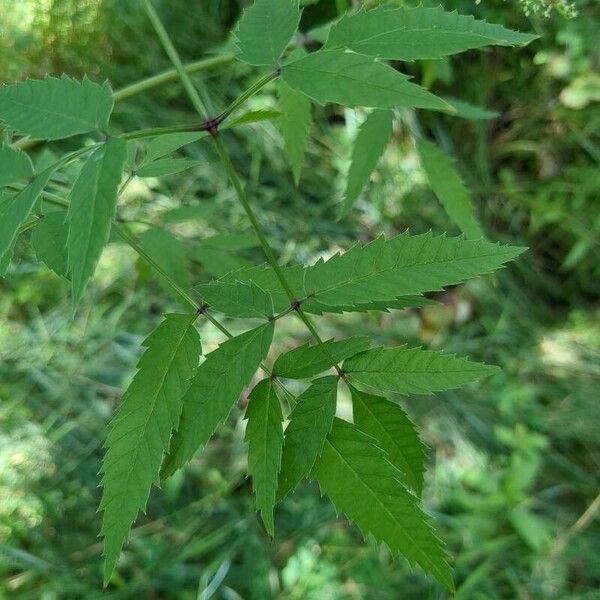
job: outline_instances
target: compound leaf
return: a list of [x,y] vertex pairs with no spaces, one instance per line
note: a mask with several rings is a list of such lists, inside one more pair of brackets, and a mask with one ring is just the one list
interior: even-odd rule
[[33,165],[28,155],[20,150],[7,146],[0,146],[0,187],[6,186],[28,180],[34,173]]
[[31,243],[37,258],[58,275],[67,278],[67,250],[66,246],[68,231],[68,226],[65,222],[66,211],[59,210],[44,215],[34,229],[31,236]]
[[85,287],[93,274],[103,249],[109,238],[112,221],[115,215],[118,189],[121,179],[126,156],[126,144],[121,138],[110,138],[108,142],[92,153],[84,165],[71,191],[67,220],[69,226],[67,239],[68,271],[72,281],[73,306],[77,305]]
[[341,50],[322,50],[307,55],[282,67],[282,79],[292,88],[298,90],[319,103],[335,103],[350,107],[392,108],[400,106],[438,110],[453,110],[447,103],[419,86],[410,82],[408,77],[389,66],[370,57]]
[[297,29],[300,18],[300,13],[297,0],[255,0],[251,7],[245,10],[235,32],[238,59],[249,64],[258,66],[263,65],[274,67]]
[[414,8],[400,8],[390,9],[382,7],[367,11],[362,10],[352,14],[347,14],[332,27],[326,44],[327,48],[345,47],[362,54],[396,60],[435,59],[472,49],[490,45],[512,46],[517,45],[526,45],[538,36],[513,31],[498,25],[475,19],[471,16],[461,15],[456,12],[445,12],[442,7],[426,8],[421,6]]
[[439,290],[445,286],[459,283],[467,279],[494,271],[523,252],[523,248],[497,245],[483,239],[474,241],[458,237],[450,238],[428,233],[414,236],[402,234],[388,240],[381,237],[365,246],[356,245],[344,254],[334,256],[326,261],[320,261],[304,270],[304,296],[315,296],[310,300],[333,306],[387,301],[404,296]]
[[369,394],[350,386],[352,398],[353,414],[354,423],[364,432],[376,439],[378,444],[387,454],[387,458],[403,475],[402,482],[420,497],[422,492],[425,454],[425,448],[418,434],[416,427],[401,406],[382,397]]
[[433,392],[458,388],[468,383],[476,381],[499,371],[498,367],[470,361],[465,358],[434,351],[425,351],[418,348],[411,348],[401,346],[394,348],[374,348],[350,358],[344,362],[343,370],[351,376],[351,380],[382,391],[388,391],[406,394],[427,394]]
[[111,575],[130,528],[139,511],[145,508],[152,484],[158,482],[159,469],[163,454],[167,451],[172,432],[177,426],[182,407],[183,397],[198,363],[200,352],[200,341],[193,324],[196,315],[170,314],[144,342],[146,349],[138,364],[138,371],[122,399],[120,407],[111,422],[105,446],[107,450],[102,464],[102,482],[103,492],[100,509],[104,512],[101,533],[104,538],[104,578],[107,582]]
[[368,349],[371,341],[366,337],[353,337],[341,341],[327,340],[322,344],[312,345],[306,344],[282,354],[277,359],[273,367],[273,374],[280,377],[295,379],[305,379],[329,369],[343,360]]
[[162,469],[162,478],[168,477],[190,460],[196,451],[205,445],[218,427],[227,417],[235,403],[239,400],[243,390],[249,383],[267,354],[272,340],[274,327],[272,322],[227,340],[207,356],[206,360],[201,364],[183,401],[183,409],[178,429],[171,441],[169,454],[165,459]]
[[281,470],[277,498],[282,499],[296,487],[301,480],[309,474],[315,462],[321,453],[327,435],[331,428],[336,408],[338,378],[333,376],[327,376],[316,380],[297,398],[297,402],[289,418],[289,423],[285,431]]
[[368,116],[360,127],[353,146],[352,157],[342,209],[342,214],[346,214],[350,210],[368,181],[371,174],[377,165],[386,148],[392,134],[393,120],[393,112],[388,110],[374,110]]
[[302,166],[304,161],[309,130],[312,119],[311,102],[305,95],[289,87],[285,82],[281,81],[279,88],[279,105],[282,113],[282,117],[278,124],[280,130],[282,134],[288,158],[291,164],[294,180],[298,185]]
[[59,78],[49,76],[42,80],[29,80],[16,84],[0,86],[0,120],[19,134],[47,140],[56,140],[96,130],[103,130],[107,128],[113,105],[112,89],[107,82],[101,85],[91,82],[86,76],[80,82],[65,75]]
[[379,542],[385,543],[395,555],[401,554],[412,564],[417,564],[426,572],[431,574],[449,590],[453,589],[452,575],[443,546],[433,531],[428,518],[419,508],[417,498],[405,489],[401,482],[402,475],[389,461],[384,450],[379,447],[374,439],[360,430],[357,426],[336,418],[321,453],[310,474],[318,482],[322,492],[328,496],[338,511],[342,512],[366,534],[370,534]]
[[240,282],[229,283],[221,282],[198,285],[196,289],[205,303],[210,307],[228,316],[240,318],[269,318],[273,316],[273,302],[270,294],[252,282],[248,284]]
[[47,169],[35,177],[33,181],[21,191],[13,195],[5,195],[0,205],[0,262],[6,259],[6,254],[12,254],[13,247],[20,227],[29,216],[33,208],[50,177],[52,173],[52,169]]
[[256,385],[249,396],[245,417],[247,421],[245,439],[248,444],[248,469],[252,477],[254,491],[256,498],[256,508],[260,513],[268,533],[273,537],[274,531],[273,510],[275,505],[278,477],[281,465],[283,442],[283,418],[280,402],[275,392],[272,379],[264,379]]
[[438,148],[435,144],[421,138],[416,140],[416,148],[423,168],[434,192],[444,207],[450,218],[465,234],[469,238],[483,238],[483,231],[474,214],[473,200],[451,159]]

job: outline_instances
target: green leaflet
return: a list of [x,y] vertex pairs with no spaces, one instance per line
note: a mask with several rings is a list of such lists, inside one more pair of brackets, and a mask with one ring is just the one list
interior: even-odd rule
[[290,162],[296,185],[298,184],[305,156],[307,140],[312,119],[311,102],[305,95],[289,87],[285,82],[281,81],[279,87],[279,105],[283,115],[279,122],[279,128],[282,134],[288,158]]
[[49,76],[42,80],[29,80],[11,85],[0,86],[0,119],[10,128],[20,134],[48,140],[54,140],[92,131],[106,129],[113,106],[112,90],[107,82],[101,85],[91,82],[86,76],[80,82],[63,75],[60,79]]
[[498,117],[499,113],[470,103],[452,98],[443,97],[443,100],[449,104],[454,109],[451,116],[472,120],[490,120]]
[[352,207],[367,183],[372,172],[376,167],[388,144],[392,134],[393,120],[393,112],[388,110],[374,110],[367,117],[361,126],[353,145],[352,157],[342,209],[342,215],[347,214]]
[[66,211],[61,210],[45,214],[33,230],[31,237],[31,243],[36,255],[37,259],[42,262],[59,276],[67,278],[67,250],[66,246],[68,231],[68,226],[65,221]]
[[385,451],[375,444],[373,438],[364,433],[356,426],[336,418],[324,445],[322,453],[312,469],[311,476],[316,479],[323,493],[327,495],[338,510],[342,512],[353,522],[357,524],[365,535],[370,534],[379,542],[385,543],[394,554],[401,554],[412,564],[417,564],[426,572],[431,574],[449,590],[453,590],[452,576],[443,546],[433,531],[427,517],[419,508],[416,497],[406,490],[400,482],[403,475],[387,460]]
[[142,166],[162,158],[183,147],[205,137],[205,132],[182,132],[159,136],[153,139],[147,144],[145,156],[141,164]]
[[365,246],[355,246],[343,255],[336,255],[326,261],[320,261],[304,271],[304,295],[314,295],[316,301],[334,306],[390,300],[404,296],[439,290],[445,286],[459,283],[473,277],[494,271],[523,252],[523,248],[497,245],[482,239],[476,241],[466,240],[461,237],[450,238],[428,233],[414,236],[402,234],[388,240],[381,237]]
[[28,155],[21,151],[8,146],[0,146],[0,187],[9,185],[25,181],[32,177],[34,173],[33,165]]
[[[386,311],[390,309],[399,309],[429,305],[435,302],[416,295],[414,296],[406,296],[384,301],[364,301],[360,303],[326,304],[319,299],[311,298],[304,302],[302,306],[305,312],[316,314],[349,312]],[[237,281],[248,283],[252,282],[270,293],[273,299],[276,313],[282,312],[289,307],[289,300],[274,272],[270,267],[260,265],[236,270],[233,268],[218,281],[232,283]],[[304,294],[303,284],[304,278],[304,269],[300,264],[283,268],[284,275],[298,298],[303,298]]]
[[160,177],[177,174],[195,167],[202,163],[198,161],[185,158],[167,158],[153,161],[142,166],[136,171],[136,175],[141,178]]
[[277,495],[279,501],[292,491],[304,477],[308,476],[315,462],[322,452],[325,439],[331,428],[336,408],[338,378],[333,376],[327,376],[314,381],[305,392],[298,397],[297,403],[289,417],[289,423],[285,431],[281,470]]
[[488,45],[526,45],[538,36],[511,31],[501,26],[476,20],[471,16],[461,15],[456,12],[445,12],[442,7],[426,8],[421,6],[416,8],[402,8],[390,9],[382,7],[367,11],[362,10],[352,14],[347,14],[332,27],[326,44],[327,48],[345,47],[362,54],[388,59],[400,60],[433,59]]
[[[167,230],[159,228],[150,228],[140,236],[140,242],[143,248],[158,265],[166,273],[183,289],[188,290],[191,286],[188,263],[184,247],[178,238]],[[164,292],[178,301],[182,300],[165,279],[158,273],[157,277]],[[156,272],[148,267],[149,274],[153,276]]]
[[418,434],[416,427],[401,406],[382,397],[369,394],[350,386],[352,396],[353,416],[354,423],[365,433],[373,437],[377,443],[387,454],[387,458],[403,475],[402,482],[420,497],[422,492],[425,454],[425,448]]
[[102,252],[109,238],[112,221],[115,215],[118,189],[122,176],[123,168],[126,157],[126,144],[121,138],[111,138],[90,156],[84,165],[71,191],[67,220],[69,226],[67,242],[68,269],[72,282],[73,307],[78,304],[84,289],[92,275]]
[[267,354],[272,340],[274,327],[272,322],[225,341],[215,350],[206,356],[206,360],[201,364],[183,401],[183,408],[179,428],[172,439],[168,455],[165,459],[161,472],[163,478],[170,476],[192,458],[195,452],[206,444],[217,428],[227,417],[244,389],[249,383]]
[[293,379],[303,379],[308,378],[332,368],[337,363],[368,349],[371,341],[366,337],[352,337],[341,341],[327,340],[323,344],[313,345],[306,344],[282,354],[276,360],[272,370],[274,375]]
[[104,512],[101,533],[104,538],[104,581],[109,580],[130,528],[140,510],[144,510],[153,483],[158,483],[159,468],[164,452],[168,450],[172,431],[177,428],[184,395],[198,362],[201,349],[199,337],[193,326],[195,315],[169,314],[144,343],[146,349],[138,364],[138,371],[122,399],[120,407],[111,422],[105,446],[107,450],[102,465],[102,482],[103,492],[100,508]]
[[469,361],[465,358],[434,351],[425,351],[418,348],[411,348],[402,346],[394,348],[374,348],[344,361],[343,370],[350,375],[351,382],[357,382],[382,391],[388,391],[406,394],[423,394],[462,387],[465,384],[476,381],[499,371],[499,367]]
[[0,262],[6,259],[7,254],[12,254],[12,250],[20,227],[29,216],[35,204],[48,181],[52,173],[52,169],[47,169],[35,177],[35,178],[30,184],[17,194],[6,196],[0,204]]
[[249,396],[245,417],[247,421],[245,440],[248,444],[248,470],[252,477],[253,487],[256,497],[256,508],[260,513],[268,533],[273,537],[274,533],[273,511],[274,507],[283,446],[283,418],[280,402],[275,392],[271,379],[265,379],[256,385]]
[[297,29],[300,17],[297,0],[255,0],[251,7],[245,10],[235,32],[238,59],[249,64],[258,66],[263,65],[274,67]]
[[341,50],[321,50],[284,65],[282,69],[282,79],[292,88],[298,90],[319,103],[335,103],[350,107],[359,106],[377,108],[412,107],[439,110],[453,110],[444,101],[417,85],[410,82],[408,77],[389,66],[370,57]]
[[476,239],[484,236],[482,229],[474,214],[474,209],[472,197],[463,182],[452,160],[439,149],[435,144],[424,139],[420,138],[415,140],[417,151],[423,168],[434,192],[444,207],[450,218],[464,232],[467,237]]
[[270,294],[253,283],[247,284],[239,282],[231,283],[218,282],[200,285],[195,288],[201,296],[203,302],[211,308],[231,317],[246,318],[269,318],[273,316],[273,302]]
[[258,123],[264,121],[279,119],[282,115],[281,112],[273,110],[257,110],[253,111],[249,111],[222,124],[221,129],[228,129],[248,124]]

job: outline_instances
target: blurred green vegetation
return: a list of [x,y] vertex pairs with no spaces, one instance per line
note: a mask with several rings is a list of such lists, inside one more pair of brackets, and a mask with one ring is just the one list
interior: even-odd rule
[[[443,4],[511,27],[537,31],[541,38],[525,50],[502,48],[408,66],[412,75],[440,93],[485,106],[501,114],[491,121],[468,121],[432,114],[421,115],[421,126],[460,159],[461,170],[476,197],[480,216],[491,238],[530,246],[530,252],[496,277],[475,281],[437,295],[438,305],[399,313],[321,318],[325,335],[368,333],[385,344],[407,342],[460,352],[503,366],[503,373],[483,384],[433,398],[399,398],[420,425],[430,450],[425,501],[453,555],[459,599],[597,599],[600,586],[599,520],[600,410],[597,399],[600,380],[600,214],[599,5],[593,0],[576,2],[577,18],[526,16],[513,1],[486,0],[480,4],[463,0]],[[164,312],[178,307],[131,251],[119,242],[109,245],[81,310],[72,321],[66,284],[38,262],[24,238],[8,277],[0,285],[0,598],[226,598],[351,599],[444,598],[439,588],[359,535],[307,483],[276,511],[276,539],[269,541],[258,523],[246,474],[240,407],[205,452],[150,499],[147,515],[138,520],[110,588],[101,592],[97,474],[107,422],[133,372],[143,338]],[[356,211],[346,221],[335,220],[358,114],[329,107],[318,111],[299,190],[294,187],[275,125],[265,122],[237,131],[227,139],[245,174],[260,217],[283,261],[310,261],[380,232],[453,230],[429,189],[405,132],[400,129]],[[118,88],[169,67],[136,0],[0,0],[0,82],[63,72],[109,80]],[[202,164],[188,173],[159,180],[135,180],[126,194],[122,213],[142,234],[148,222],[164,227],[185,241],[190,279],[195,282],[262,258],[258,249],[238,241],[247,224],[209,147],[198,144],[185,150]],[[228,51],[228,35],[243,2],[195,2],[171,0],[160,5],[162,15],[186,61]],[[115,119],[118,128],[133,129],[193,120],[195,115],[175,82],[119,103]],[[245,66],[229,64],[202,74],[223,106],[257,76]],[[305,8],[304,31],[335,15],[335,3],[321,2]],[[285,319],[277,332],[277,349],[305,340],[303,331]],[[39,165],[67,146],[36,147],[32,152]],[[204,323],[200,330],[206,350],[221,341],[218,332]],[[270,87],[249,108],[277,106]]]

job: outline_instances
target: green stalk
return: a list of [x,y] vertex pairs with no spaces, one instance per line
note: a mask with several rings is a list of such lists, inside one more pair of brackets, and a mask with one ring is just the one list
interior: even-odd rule
[[224,120],[229,116],[248,99],[253,96],[270,82],[278,77],[278,71],[274,71],[266,75],[256,82],[233,101],[221,114],[221,118]]
[[[268,262],[273,269],[292,306],[317,343],[325,348],[326,353],[330,354],[314,325],[306,313],[302,310],[299,302],[296,298],[281,268],[250,204],[244,189],[216,128],[211,134],[217,152],[230,181],[235,190],[239,200],[258,238]],[[145,8],[165,51],[169,57],[178,73],[183,86],[199,114],[206,118],[207,112],[204,104],[200,99],[187,73],[183,68],[179,55],[158,15],[149,0],[143,0]],[[236,108],[270,81],[278,75],[275,71],[252,86],[230,105],[230,111]],[[334,366],[339,375],[342,376],[342,371],[336,363]]]

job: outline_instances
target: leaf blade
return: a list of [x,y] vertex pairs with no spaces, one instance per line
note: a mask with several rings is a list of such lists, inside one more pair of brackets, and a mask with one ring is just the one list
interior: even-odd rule
[[206,356],[206,360],[199,367],[184,398],[183,407],[178,430],[172,439],[168,455],[165,459],[161,471],[161,478],[167,478],[192,458],[197,449],[205,445],[218,427],[228,416],[233,406],[267,354],[271,343],[274,329],[273,323],[268,323],[226,341],[215,350]]
[[278,500],[282,499],[295,488],[302,479],[308,475],[318,457],[321,453],[327,435],[331,429],[335,413],[337,396],[337,378],[333,376],[326,376],[312,382],[305,392],[298,397],[297,403],[289,417],[289,424],[285,430],[281,469],[277,494]]
[[343,216],[349,212],[362,191],[368,182],[371,175],[384,153],[392,134],[393,120],[393,112],[388,110],[373,110],[362,124],[354,141],[350,168],[348,174],[347,183],[341,212]]
[[230,317],[245,318],[271,318],[273,314],[273,302],[270,294],[252,282],[247,284],[238,281],[234,283],[218,282],[200,285],[195,288],[208,306]]
[[126,157],[126,144],[121,138],[111,138],[105,145],[97,149],[86,161],[71,191],[67,219],[69,227],[67,240],[68,268],[72,283],[73,307],[77,305],[86,286],[94,271],[101,254],[109,238],[112,220],[115,216],[118,190]]
[[313,467],[311,475],[318,482],[322,492],[328,496],[338,511],[342,512],[366,534],[371,534],[379,542],[385,543],[394,554],[402,554],[412,564],[417,564],[426,572],[432,575],[448,589],[453,590],[452,576],[442,544],[433,531],[428,519],[418,506],[417,499],[402,486],[399,479],[401,475],[387,459],[384,451],[375,444],[373,439],[351,424],[336,418],[321,455]]
[[34,172],[33,165],[28,155],[21,151],[8,146],[0,146],[0,187],[11,185],[28,179],[33,176]]
[[61,139],[96,130],[106,130],[113,106],[112,90],[107,82],[101,85],[91,82],[86,76],[81,82],[63,75],[60,79],[49,76],[42,80],[29,80],[11,85],[0,86],[0,119],[19,134],[47,140]]
[[195,315],[167,314],[162,323],[144,342],[146,349],[138,364],[138,370],[122,399],[121,404],[111,423],[105,446],[106,450],[102,468],[102,482],[103,492],[100,508],[103,512],[101,534],[104,538],[104,578],[106,583],[113,572],[122,546],[139,511],[145,508],[152,484],[157,482],[160,464],[163,454],[167,450],[172,431],[178,424],[185,389],[197,365],[200,352],[200,339],[193,325]]
[[418,348],[411,348],[402,346],[394,348],[375,348],[345,360],[343,370],[350,375],[351,380],[379,390],[404,394],[428,394],[434,392],[457,388],[498,372],[498,367],[470,361],[465,358],[434,351],[425,351]]
[[249,396],[245,417],[247,421],[245,440],[248,444],[248,470],[252,478],[256,502],[256,508],[260,513],[266,529],[270,535],[274,536],[273,508],[274,509],[283,445],[283,418],[280,402],[275,392],[272,379],[264,379],[255,386]]

